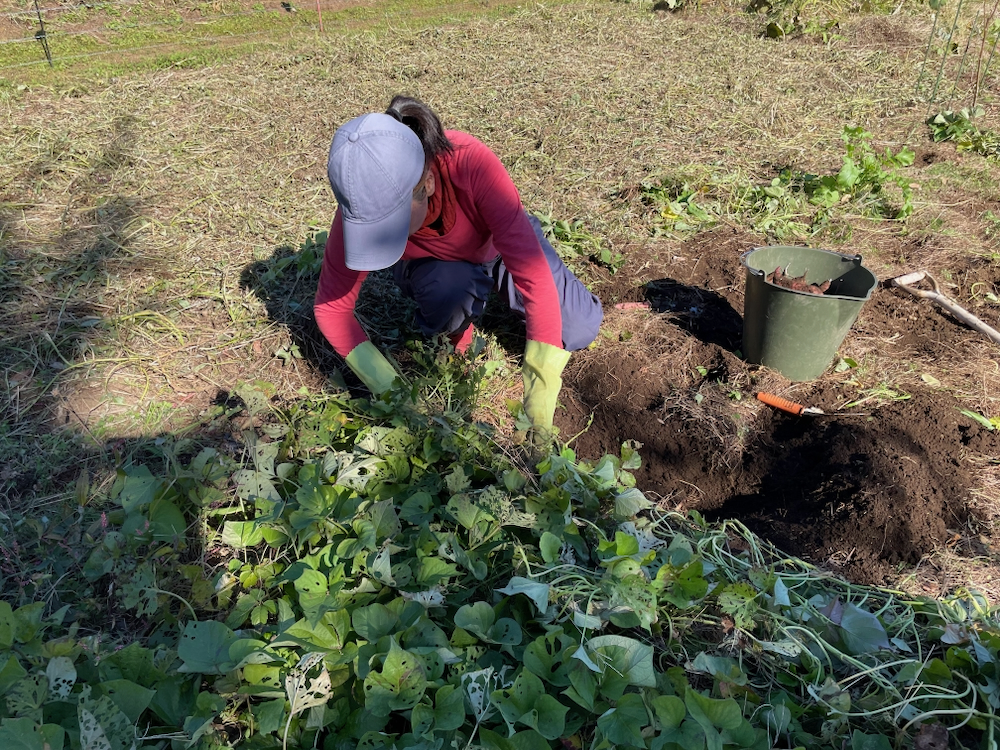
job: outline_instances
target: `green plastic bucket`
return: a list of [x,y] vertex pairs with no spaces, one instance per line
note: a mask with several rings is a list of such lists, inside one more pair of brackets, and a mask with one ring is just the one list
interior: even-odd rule
[[[831,363],[847,333],[855,321],[864,302],[869,299],[878,282],[877,277],[862,265],[861,255],[849,256],[825,250],[805,247],[768,246],[756,248],[742,255],[742,263],[747,268],[744,310],[743,346],[746,361],[775,369],[791,381],[811,380],[822,374]],[[765,280],[779,265],[788,277],[804,276],[807,283],[816,285],[832,279],[828,292],[818,295],[779,286]]]

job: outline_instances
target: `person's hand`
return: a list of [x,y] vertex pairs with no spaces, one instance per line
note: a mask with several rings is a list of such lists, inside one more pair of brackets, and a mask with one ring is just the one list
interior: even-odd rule
[[371,341],[365,341],[354,348],[346,357],[346,362],[351,369],[362,381],[374,395],[379,396],[390,389],[398,374],[393,366]]
[[562,385],[561,374],[570,357],[570,353],[560,348],[537,341],[529,340],[526,344],[522,370],[524,389],[523,405],[525,414],[532,424],[532,441],[537,445],[541,443],[551,443],[553,436],[553,418],[558,396]]

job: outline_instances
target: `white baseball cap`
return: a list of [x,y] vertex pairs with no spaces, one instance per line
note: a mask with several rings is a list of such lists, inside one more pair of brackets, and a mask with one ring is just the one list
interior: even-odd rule
[[408,127],[389,115],[370,113],[354,118],[340,127],[334,135],[328,158],[328,178],[342,212],[345,249],[345,262],[348,268],[358,271],[370,271],[386,268],[397,262],[404,252],[409,232],[413,191],[424,172],[425,160],[424,150],[417,135]]

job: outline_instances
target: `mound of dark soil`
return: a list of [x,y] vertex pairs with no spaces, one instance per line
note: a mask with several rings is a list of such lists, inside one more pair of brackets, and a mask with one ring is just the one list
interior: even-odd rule
[[[640,487],[674,505],[699,510],[710,519],[735,518],[786,551],[841,570],[856,581],[881,582],[899,563],[912,564],[949,538],[949,529],[961,528],[968,519],[967,498],[977,483],[975,468],[960,459],[972,443],[977,452],[997,455],[1000,439],[962,416],[951,396],[925,391],[867,412],[841,416],[799,417],[762,410],[745,444],[728,447],[720,436],[719,422],[685,409],[659,407],[655,398],[643,406],[641,401],[625,403],[612,392],[588,405],[578,402],[576,408],[593,414],[593,425],[574,443],[579,455],[592,456],[617,452],[626,439],[642,442],[643,467],[635,473]],[[588,378],[588,396],[595,396],[594,385],[632,374],[627,361],[604,378]]]
[[[619,287],[609,306],[608,329],[626,329],[615,342],[578,355],[566,373],[562,409],[556,419],[564,435],[579,435],[572,445],[582,458],[618,452],[626,439],[640,442],[643,465],[636,474],[639,487],[666,506],[696,509],[710,518],[736,518],[782,549],[867,583],[881,583],[945,542],[970,521],[969,494],[983,483],[972,456],[1000,456],[1000,436],[960,413],[965,407],[952,390],[915,378],[880,395],[871,393],[861,405],[841,409],[859,392],[851,374],[830,372],[812,383],[795,385],[791,396],[827,411],[827,416],[794,416],[763,406],[752,397],[756,390],[790,389],[792,384],[765,368],[749,366],[735,354],[741,338],[743,269],[738,254],[753,247],[753,238],[716,234],[691,242],[681,262],[657,270],[658,277],[641,280],[632,296]],[[921,362],[938,364],[947,355],[956,372],[968,371],[982,344],[978,334],[883,285],[865,306],[850,337],[878,337],[878,347],[865,355],[870,367],[891,369],[904,360],[920,371]],[[651,311],[615,311],[613,302],[626,298],[649,300]],[[978,279],[998,272],[993,267],[972,274]]]

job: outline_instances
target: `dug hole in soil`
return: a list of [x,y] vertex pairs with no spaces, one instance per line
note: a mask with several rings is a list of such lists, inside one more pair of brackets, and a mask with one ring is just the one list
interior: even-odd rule
[[[664,508],[695,509],[710,519],[734,518],[783,550],[862,583],[884,583],[966,528],[973,515],[970,502],[982,479],[973,457],[1000,456],[999,436],[960,413],[964,406],[947,390],[907,380],[906,400],[875,400],[836,412],[859,393],[845,384],[853,374],[830,371],[813,382],[797,384],[790,394],[797,401],[825,409],[827,416],[793,416],[762,405],[753,396],[759,390],[787,392],[792,384],[771,370],[746,364],[734,353],[741,347],[744,274],[739,255],[763,243],[727,229],[693,239],[670,261],[642,278],[616,279],[615,286],[599,289],[607,311],[604,336],[597,348],[576,353],[567,369],[556,424],[583,460],[618,453],[626,440],[641,442],[642,467],[635,472],[638,486]],[[981,348],[980,335],[946,318],[941,312],[881,283],[862,310],[842,349],[853,353],[866,337],[879,341],[871,357],[889,357],[895,362],[955,360],[955,367]],[[976,279],[996,284],[996,268],[966,268]],[[650,309],[615,309],[615,302],[648,301]]]

